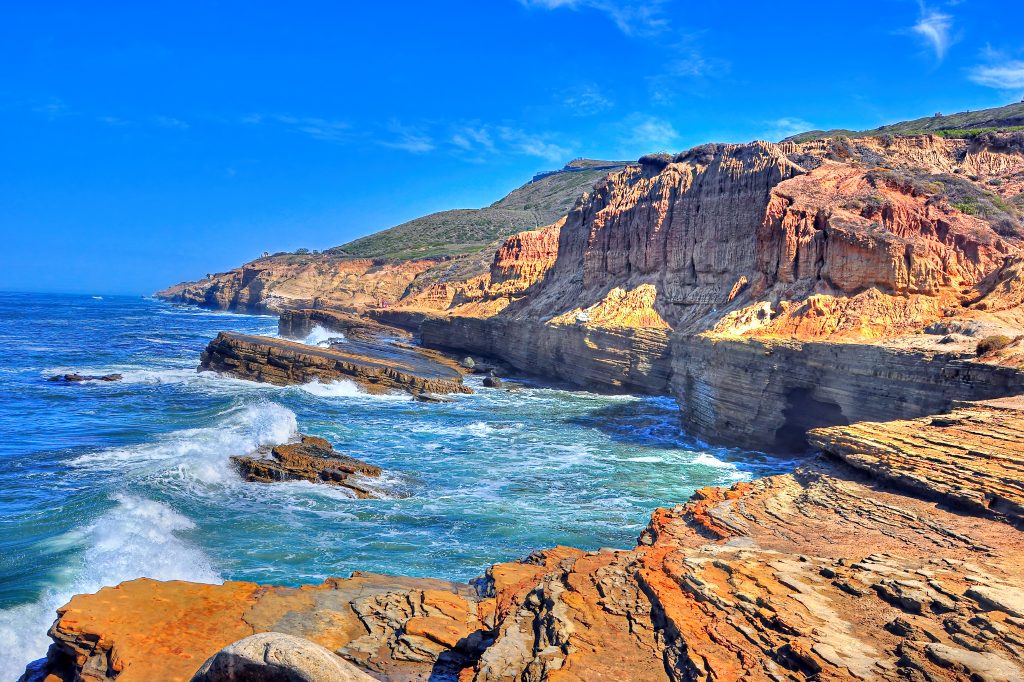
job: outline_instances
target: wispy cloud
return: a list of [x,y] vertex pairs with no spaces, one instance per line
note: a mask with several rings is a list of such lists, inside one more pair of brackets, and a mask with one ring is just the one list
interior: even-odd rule
[[160,115],[162,116],[155,116],[153,120],[156,125],[167,128],[182,129],[187,129],[191,126],[185,121],[176,118]]
[[284,126],[295,132],[304,134],[314,139],[333,142],[340,142],[349,141],[352,137],[351,126],[345,121],[326,119],[318,117],[302,117],[290,115],[272,114],[250,114],[242,118],[242,123],[250,125],[275,124]]
[[482,151],[488,153],[494,152],[496,147],[491,135],[486,128],[471,126],[462,126],[453,133],[450,140],[453,145],[458,148],[465,151]]
[[393,137],[379,142],[383,146],[416,154],[420,154],[432,151],[436,148],[433,138],[418,128],[405,126],[396,121],[391,121],[388,126],[388,131]]
[[531,133],[515,128],[504,126],[497,129],[499,139],[506,144],[511,153],[537,157],[552,161],[567,160],[571,152],[568,148],[550,141],[543,136]]
[[919,17],[917,23],[910,28],[911,32],[919,37],[934,53],[937,60],[941,62],[953,40],[952,30],[953,26],[953,16],[928,8],[923,4],[919,3]]
[[521,4],[529,8],[582,10],[586,9],[598,11],[609,17],[622,32],[631,37],[656,35],[669,28],[669,22],[663,11],[665,0],[520,0]]
[[968,73],[969,80],[983,86],[1005,91],[1024,90],[1024,61],[1013,58],[1007,53],[994,49],[989,45],[982,52],[982,56],[985,63],[974,66]]
[[58,118],[72,114],[67,105],[61,100],[57,98],[52,98],[47,102],[30,107],[32,111],[45,117],[50,120],[54,120]]
[[99,116],[96,120],[112,127],[121,127],[131,125],[131,121],[117,117],[111,116]]
[[790,136],[809,131],[815,129],[814,124],[802,119],[794,117],[783,117],[772,121],[765,122],[766,127],[760,137],[763,139],[771,141],[778,141]]
[[625,120],[624,125],[625,133],[623,141],[626,148],[636,155],[651,152],[673,150],[679,141],[679,133],[671,123],[661,118],[640,114],[634,114]]
[[564,95],[563,104],[574,116],[591,116],[605,111],[614,106],[614,102],[603,94],[599,87],[593,84],[584,84],[568,90]]
[[692,94],[699,91],[708,79],[718,78],[728,73],[731,64],[724,59],[706,55],[699,45],[699,36],[695,34],[681,36],[676,42],[666,47],[666,58],[661,64],[659,71],[646,77],[651,103],[658,105],[673,105],[681,93],[686,92]]

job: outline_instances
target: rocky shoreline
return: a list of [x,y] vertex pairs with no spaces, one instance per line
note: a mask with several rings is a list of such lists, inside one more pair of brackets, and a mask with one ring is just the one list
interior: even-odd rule
[[[381,680],[459,679],[464,681],[629,679],[634,680],[752,679],[1019,680],[1024,673],[1024,578],[1019,571],[1024,541],[1018,530],[1021,478],[1006,474],[1022,464],[1014,443],[1024,442],[1024,401],[965,403],[953,413],[915,422],[885,422],[824,429],[811,434],[826,455],[787,474],[697,492],[687,505],[656,510],[634,549],[587,552],[563,547],[541,551],[520,562],[493,565],[474,585],[364,574],[299,588],[266,587],[248,583],[213,585],[137,580],[76,597],[59,613],[46,670],[58,680],[118,680],[187,679],[217,650],[256,632],[281,632],[314,641]],[[975,475],[923,478],[914,463],[935,456],[931,444],[943,433],[961,447],[957,462]]]

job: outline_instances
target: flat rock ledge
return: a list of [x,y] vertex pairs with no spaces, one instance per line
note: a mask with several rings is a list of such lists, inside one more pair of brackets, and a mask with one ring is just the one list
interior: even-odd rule
[[[46,670],[57,680],[188,680],[208,658],[236,640],[260,632],[281,632],[313,641],[379,679],[397,682],[445,678],[465,682],[629,680],[633,682],[839,680],[1018,682],[1024,676],[1024,536],[1001,505],[978,505],[967,510],[947,495],[945,485],[908,486],[882,469],[851,466],[832,452],[788,474],[698,491],[687,504],[655,511],[634,548],[588,552],[562,547],[535,553],[523,561],[495,564],[471,585],[359,573],[296,589],[235,582],[217,585],[137,580],[73,598],[58,614]],[[1003,433],[1007,443],[1022,443],[1020,412],[980,403],[932,419],[972,418],[971,433]],[[900,423],[836,427],[832,438],[918,442],[917,430]],[[954,452],[965,471],[980,471],[991,455],[970,446]],[[955,496],[987,489],[986,476],[965,474]],[[929,455],[941,467],[947,456],[941,446]]]
[[279,385],[301,384],[314,381],[327,382],[345,379],[354,381],[369,393],[383,393],[396,390],[403,390],[413,394],[425,392],[439,394],[473,392],[463,382],[461,373],[416,352],[392,353],[385,358],[379,357],[370,345],[360,344],[353,352],[336,347],[326,349],[275,338],[222,332],[202,352],[200,370],[209,370],[242,378]]
[[328,441],[319,437],[300,435],[300,442],[261,448],[253,455],[230,457],[243,478],[250,482],[269,483],[287,481],[305,481],[334,485],[347,489],[363,500],[377,496],[359,480],[363,477],[376,478],[383,472],[380,468],[357,459],[337,453]]

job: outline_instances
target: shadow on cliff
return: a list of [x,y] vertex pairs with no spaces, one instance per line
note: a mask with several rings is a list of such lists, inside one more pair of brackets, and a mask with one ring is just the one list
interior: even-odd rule
[[708,453],[718,460],[734,466],[736,470],[758,476],[788,472],[807,458],[800,456],[781,456],[762,452],[710,445],[688,434],[680,427],[679,407],[674,399],[666,397],[645,397],[640,399],[598,408],[586,414],[565,418],[564,423],[596,429],[607,435],[615,442],[639,448],[672,448],[699,453]]

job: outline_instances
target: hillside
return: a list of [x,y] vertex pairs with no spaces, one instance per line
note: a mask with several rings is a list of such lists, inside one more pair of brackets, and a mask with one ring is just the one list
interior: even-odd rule
[[550,224],[568,212],[577,198],[597,180],[613,169],[624,167],[626,162],[601,161],[577,159],[555,173],[543,174],[487,207],[476,209],[459,209],[437,212],[361,238],[329,250],[332,254],[374,258],[406,259],[457,255],[477,252],[491,246],[498,240],[520,231]]
[[836,136],[861,137],[891,135],[905,136],[931,133],[949,137],[964,137],[979,133],[988,132],[1024,129],[1024,101],[1002,107],[973,111],[962,112],[950,115],[938,115],[895,123],[864,131],[854,131],[845,129],[821,130],[810,131],[786,138],[783,142],[802,142]]

